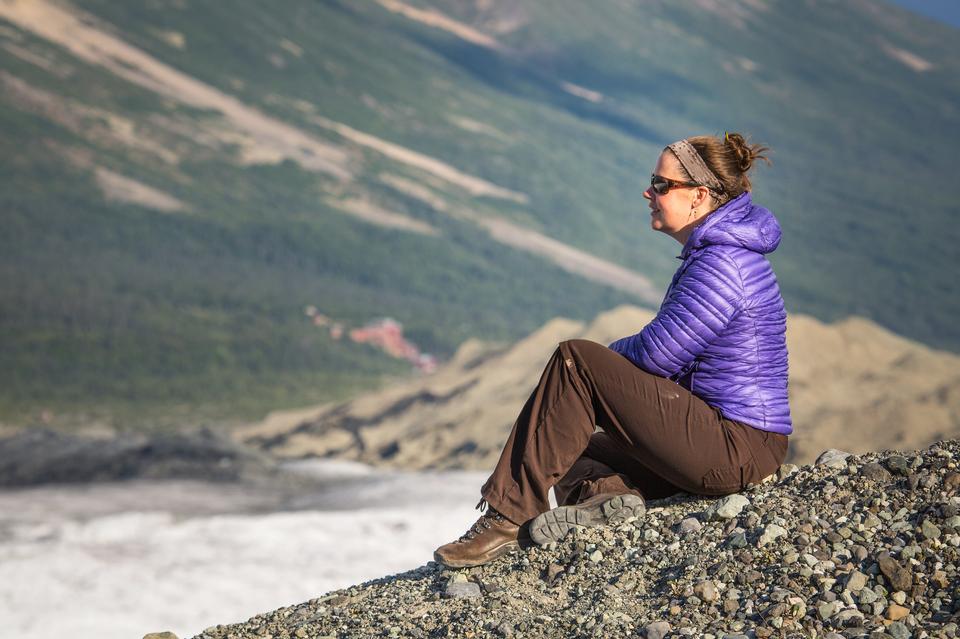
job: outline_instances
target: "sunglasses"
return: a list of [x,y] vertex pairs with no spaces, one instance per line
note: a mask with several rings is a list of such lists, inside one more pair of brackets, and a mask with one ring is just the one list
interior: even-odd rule
[[692,187],[701,186],[700,184],[689,182],[678,181],[654,174],[652,174],[651,179],[650,186],[655,193],[659,195],[666,195],[672,188],[683,187]]

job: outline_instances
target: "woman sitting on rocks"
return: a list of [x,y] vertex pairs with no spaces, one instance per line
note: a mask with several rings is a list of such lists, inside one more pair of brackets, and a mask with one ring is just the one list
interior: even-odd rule
[[[650,202],[651,228],[671,236],[683,245],[680,264],[655,318],[638,333],[606,345],[576,338],[559,343],[514,425],[494,472],[482,487],[479,508],[488,508],[462,537],[435,550],[435,560],[453,568],[481,565],[516,549],[528,538],[541,545],[562,538],[572,526],[618,521],[645,513],[644,499],[664,498],[681,491],[707,495],[733,494],[773,473],[784,460],[792,428],[787,389],[786,313],[776,278],[766,256],[778,246],[782,230],[772,212],[752,202],[747,174],[766,147],[748,144],[740,134],[730,133],[722,137],[696,136],[667,145],[660,155],[644,197]],[[559,507],[549,510],[548,492],[552,485]]]

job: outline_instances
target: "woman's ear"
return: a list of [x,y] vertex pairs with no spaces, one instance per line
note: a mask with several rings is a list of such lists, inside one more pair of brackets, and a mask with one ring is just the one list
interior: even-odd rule
[[706,187],[698,186],[694,191],[696,194],[692,203],[693,208],[698,208],[702,205],[708,202],[710,195],[709,191]]

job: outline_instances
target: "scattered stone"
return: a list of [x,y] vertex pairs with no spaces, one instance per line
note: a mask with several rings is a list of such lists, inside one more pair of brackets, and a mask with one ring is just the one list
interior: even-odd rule
[[704,580],[696,584],[693,590],[695,595],[704,601],[709,602],[715,601],[718,597],[717,589],[713,582],[708,580]]
[[647,639],[663,639],[671,631],[671,625],[665,621],[657,621],[649,624],[645,626],[645,635]]
[[886,461],[886,467],[892,474],[896,475],[907,476],[910,470],[909,464],[905,458],[901,456],[891,456]]
[[947,577],[947,573],[942,570],[936,570],[930,578],[930,582],[942,589],[945,589],[950,583]]
[[893,602],[887,609],[886,618],[893,621],[897,621],[905,617],[910,613],[909,609]]
[[951,472],[945,476],[943,481],[944,489],[950,492],[956,492],[960,487],[960,473],[956,472]]
[[735,549],[742,548],[746,547],[747,541],[745,533],[741,531],[732,533],[727,541],[728,546]]
[[864,617],[863,613],[854,608],[849,608],[847,609],[841,610],[832,617],[833,620],[837,622],[845,625],[849,623],[851,619],[861,622],[863,621]]
[[911,639],[913,635],[904,623],[898,621],[890,624],[887,628],[887,634],[896,639]]
[[779,468],[777,474],[778,480],[782,480],[798,471],[798,467],[793,464],[782,464]]
[[825,465],[834,468],[841,468],[847,466],[847,459],[851,454],[847,452],[836,449],[828,449],[820,454],[815,461],[815,465]]
[[921,525],[921,534],[927,539],[939,539],[941,532],[939,528],[928,519],[924,519]]
[[891,473],[878,463],[872,462],[863,465],[860,469],[859,475],[867,480],[881,482],[888,481],[891,477]]
[[839,604],[835,601],[820,604],[817,608],[818,615],[824,620],[828,619],[834,615],[839,608]]
[[694,517],[687,517],[682,520],[679,525],[679,529],[682,534],[693,533],[698,532],[702,529],[702,525],[699,520]]
[[853,570],[849,575],[846,584],[846,588],[850,591],[856,593],[860,592],[867,584],[868,578],[866,575],[857,570]]
[[481,593],[479,585],[473,582],[450,582],[444,590],[444,597],[451,598],[457,599],[462,598],[474,598],[481,597]]
[[737,517],[744,508],[750,505],[750,501],[741,494],[737,493],[720,498],[709,507],[708,507],[705,513],[708,520],[729,520]]
[[549,584],[553,584],[557,579],[560,576],[564,573],[565,569],[563,566],[554,563],[547,566],[544,576],[545,581]]
[[911,588],[912,584],[912,576],[910,572],[902,566],[887,553],[882,551],[877,558],[877,562],[882,573],[887,579],[889,584],[896,590],[901,590],[905,591]]
[[920,483],[921,479],[920,475],[914,473],[910,473],[907,478],[907,483],[910,491],[916,490]]
[[786,535],[787,533],[786,529],[776,524],[768,524],[765,528],[759,539],[758,544],[759,546],[763,546],[777,539]]

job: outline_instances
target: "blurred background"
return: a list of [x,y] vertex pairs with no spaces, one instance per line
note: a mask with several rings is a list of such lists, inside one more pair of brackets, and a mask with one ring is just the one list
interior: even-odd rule
[[955,159],[960,130],[960,4],[947,0],[651,0],[647,1],[367,0],[142,0],[0,0],[0,355],[0,613],[19,637],[78,636],[127,637],[165,628],[186,635],[421,563],[474,520],[473,504],[517,414],[559,340],[582,337],[604,343],[637,332],[652,318],[676,267],[679,244],[650,230],[644,191],[661,148],[681,137],[737,131],[772,148],[773,165],[755,169],[753,200],[775,212],[784,238],[770,258],[787,305],[793,433],[789,461],[809,464],[825,447],[853,451],[917,448],[960,433],[960,271]]

